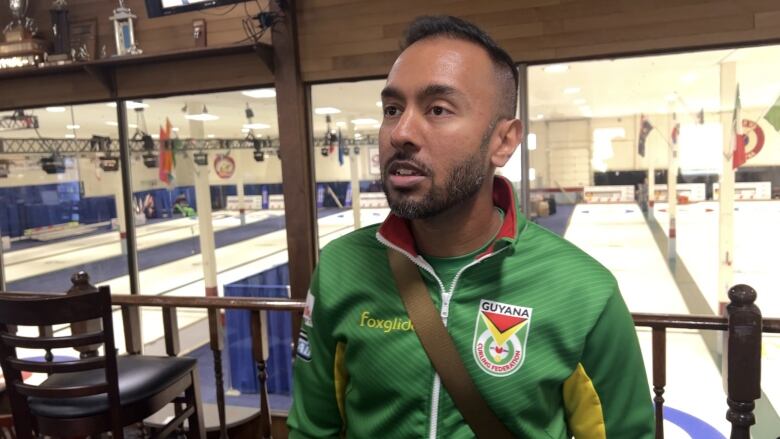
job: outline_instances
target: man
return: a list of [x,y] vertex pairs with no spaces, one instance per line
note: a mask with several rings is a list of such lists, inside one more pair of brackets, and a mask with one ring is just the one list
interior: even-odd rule
[[494,413],[516,437],[532,438],[653,438],[653,414],[645,372],[633,325],[613,276],[597,262],[566,241],[527,220],[519,213],[510,183],[492,174],[507,162],[521,138],[522,127],[515,115],[517,74],[510,57],[477,27],[453,17],[427,17],[416,20],[409,28],[403,51],[391,69],[382,96],[384,118],[379,135],[383,184],[392,212],[382,225],[363,228],[329,244],[323,250],[310,289],[295,362],[293,406],[288,420],[291,438],[317,437],[394,438],[463,438],[475,436],[442,385],[414,331],[388,264],[388,251],[400,252],[415,263],[472,379]]

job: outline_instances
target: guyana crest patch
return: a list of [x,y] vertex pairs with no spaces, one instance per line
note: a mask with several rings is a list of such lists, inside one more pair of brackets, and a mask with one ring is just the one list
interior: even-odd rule
[[525,358],[525,348],[530,328],[532,309],[520,306],[496,302],[482,299],[480,303],[476,319],[473,346],[474,357],[478,365],[487,373],[494,376],[509,376],[520,368]]

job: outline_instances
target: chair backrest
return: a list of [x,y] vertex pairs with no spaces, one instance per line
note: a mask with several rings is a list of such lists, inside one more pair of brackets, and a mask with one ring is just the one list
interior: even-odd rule
[[[110,413],[105,414],[111,418],[109,422],[112,426],[120,425],[120,416],[116,353],[113,330],[110,288],[101,286],[96,292],[72,295],[0,292],[0,362],[4,375],[18,434],[20,429],[29,431],[35,426],[28,404],[28,397],[58,399],[103,394],[108,394]],[[87,370],[104,369],[106,381],[91,385],[60,387],[31,385],[23,382],[23,374],[34,373],[54,374],[87,371]],[[19,358],[17,349],[47,350],[77,347],[102,344],[104,348],[104,355],[90,358],[43,361]],[[52,335],[23,335],[25,327],[36,327],[69,324],[86,321],[92,319],[102,319],[102,328],[97,331],[60,336]]]

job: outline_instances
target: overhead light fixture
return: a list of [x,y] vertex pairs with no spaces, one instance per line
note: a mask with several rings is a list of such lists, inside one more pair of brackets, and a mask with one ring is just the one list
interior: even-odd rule
[[339,121],[334,124],[338,127],[342,127],[342,128],[347,126],[347,123],[343,121]]
[[578,87],[568,87],[564,89],[564,94],[576,94],[580,92],[582,90]]
[[70,130],[80,129],[80,125],[76,124],[69,124],[65,126],[67,127],[66,128]]
[[144,154],[143,153],[142,157],[144,165],[148,168],[154,168],[158,167],[158,160],[157,155],[151,152],[148,152]]
[[540,113],[536,115],[537,120],[545,119],[544,118],[544,114]]
[[66,108],[64,107],[58,107],[55,106],[51,107],[46,107],[46,111],[48,112],[55,113],[61,113],[66,111]]
[[209,134],[208,133],[207,138],[215,138],[215,135],[213,134]]
[[67,134],[66,133],[64,137],[68,139],[74,139],[76,136],[74,134],[70,133]]
[[545,67],[542,69],[547,73],[561,73],[566,72],[569,68],[567,64],[553,64]]
[[49,157],[45,157],[40,160],[42,170],[48,174],[57,174],[65,172],[65,164],[63,158],[58,153],[54,153]]
[[197,114],[191,114],[185,115],[185,118],[189,120],[202,121],[201,122],[218,120],[219,116],[208,113],[207,107],[204,105],[201,113]]
[[325,115],[336,114],[341,113],[341,110],[337,108],[333,107],[319,107],[314,110],[315,114],[320,115]]
[[[125,102],[125,105],[127,109],[135,110],[136,109],[142,109],[149,108],[150,105],[142,102],[140,101],[134,101],[130,100]],[[116,108],[116,102],[111,102],[106,105],[113,108]]]
[[376,104],[377,107],[382,108],[383,106],[382,101],[377,101]]
[[[117,127],[118,125],[118,123],[114,121],[106,121],[105,124],[111,126]],[[137,128],[137,124],[128,124],[128,127],[131,128]]]
[[243,127],[242,132],[245,128],[246,130],[257,129],[265,129],[270,128],[270,125],[261,123],[247,123],[249,124],[244,124]]
[[118,157],[114,157],[107,155],[99,158],[99,165],[102,170],[106,172],[114,172],[118,171],[119,165],[119,161]]
[[208,155],[206,152],[202,151],[198,151],[193,154],[193,159],[195,164],[201,166],[207,166],[208,164]]
[[357,119],[351,120],[351,123],[355,125],[374,125],[379,123],[379,121],[375,119],[371,118],[359,118]]
[[259,89],[242,91],[241,93],[246,96],[254,98],[272,98],[276,97],[275,89],[271,88],[264,89]]

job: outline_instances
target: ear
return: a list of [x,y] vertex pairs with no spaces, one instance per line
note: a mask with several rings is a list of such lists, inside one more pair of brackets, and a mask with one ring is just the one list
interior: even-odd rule
[[499,137],[500,144],[493,150],[491,157],[491,164],[495,167],[503,167],[511,157],[521,140],[523,131],[522,124],[519,119],[507,119],[499,122],[496,128],[496,132]]

